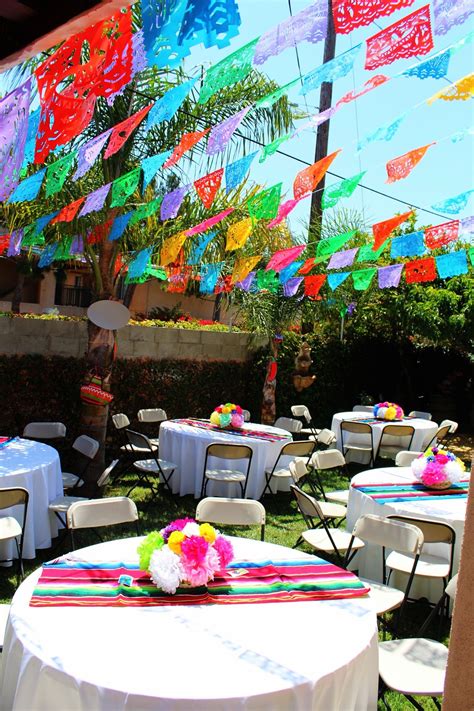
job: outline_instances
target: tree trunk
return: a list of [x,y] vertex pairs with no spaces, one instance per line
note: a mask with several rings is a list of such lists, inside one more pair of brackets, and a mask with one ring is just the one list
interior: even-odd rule
[[21,272],[17,272],[17,282],[13,293],[11,307],[11,312],[19,314],[20,312],[20,307],[22,299],[25,279],[25,274]]
[[276,418],[276,384],[278,351],[280,343],[280,339],[273,338],[271,342],[271,354],[269,357],[263,389],[263,395],[261,415],[261,424],[272,425]]

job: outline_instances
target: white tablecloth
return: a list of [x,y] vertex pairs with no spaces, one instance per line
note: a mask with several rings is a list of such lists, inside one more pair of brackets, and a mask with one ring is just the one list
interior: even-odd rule
[[[453,575],[458,571],[464,526],[467,499],[457,498],[427,501],[420,499],[410,502],[393,502],[381,505],[360,490],[351,487],[349,497],[347,516],[347,529],[351,530],[359,517],[368,514],[383,516],[398,514],[440,521],[452,525],[456,534]],[[395,483],[402,484],[407,481],[413,481],[414,477],[410,467],[384,467],[361,472],[352,479],[352,484],[360,485]],[[361,577],[382,581],[381,555],[380,548],[367,544],[355,557],[351,567],[358,570]],[[442,582],[435,580],[420,581],[419,578],[412,587],[411,597],[426,597],[436,603],[442,592]],[[424,551],[430,553],[447,557],[447,546],[443,544],[430,544],[424,546]],[[405,589],[406,577],[397,573],[392,579],[395,586]]]
[[[423,452],[435,434],[438,426],[435,422],[419,418],[415,418],[398,422],[380,421],[376,423],[370,423],[373,435],[373,440],[374,452],[376,452],[381,438],[383,427],[388,424],[413,426],[415,430],[410,450]],[[336,435],[337,440],[335,445],[342,453],[342,442],[340,425],[343,420],[353,420],[368,419],[371,417],[370,413],[348,411],[337,413],[333,416],[331,429]],[[353,461],[368,465],[370,458],[368,453],[353,451],[348,451],[345,457],[348,462]],[[367,438],[360,435],[350,433],[346,433],[345,437],[345,441],[354,443],[361,442],[367,442]],[[403,443],[403,439],[399,439],[392,437],[389,444],[399,445]]]
[[[245,445],[251,447],[253,453],[246,494],[248,498],[260,498],[265,485],[265,468],[273,466],[283,445],[291,441],[291,436],[286,430],[252,423],[245,423],[243,428],[287,436],[286,440],[271,441],[232,434],[218,429],[208,430],[194,427],[171,420],[163,422],[160,427],[159,437],[160,457],[177,465],[177,469],[172,478],[173,492],[182,495],[190,494],[200,498],[206,449],[208,445],[212,443]],[[210,481],[207,487],[206,496],[241,496],[240,487],[236,484],[223,484]],[[242,460],[226,460],[209,458],[209,467],[238,469],[245,471],[246,462]],[[279,490],[289,490],[289,480],[279,483]],[[272,481],[272,488],[275,492],[275,485]]]
[[[6,633],[1,671],[0,708],[6,711],[191,711],[365,711],[376,708],[378,669],[376,618],[368,599],[284,603],[132,608],[55,607],[30,609],[29,600],[40,571],[35,571],[20,587],[14,597]],[[237,558],[251,560],[285,560],[307,557],[301,552],[254,540],[233,538]],[[76,556],[86,560],[136,561],[137,538],[101,544],[75,552]]]
[[[0,487],[22,487],[27,489],[30,495],[24,540],[23,557],[27,559],[35,559],[35,550],[51,547],[51,535],[57,535],[57,525],[49,516],[48,505],[55,498],[63,494],[63,487],[59,456],[57,450],[45,444],[18,438],[0,449]],[[4,559],[16,556],[16,546],[10,541],[0,547],[0,557]],[[14,515],[21,524],[23,515],[23,507],[2,510],[1,515]]]

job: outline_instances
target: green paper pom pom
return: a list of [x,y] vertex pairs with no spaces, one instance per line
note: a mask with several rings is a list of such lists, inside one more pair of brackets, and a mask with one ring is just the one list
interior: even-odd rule
[[164,539],[160,532],[154,531],[147,535],[146,537],[139,546],[137,550],[139,557],[139,564],[140,570],[148,570],[151,557],[155,550],[158,550],[162,548],[164,544]]

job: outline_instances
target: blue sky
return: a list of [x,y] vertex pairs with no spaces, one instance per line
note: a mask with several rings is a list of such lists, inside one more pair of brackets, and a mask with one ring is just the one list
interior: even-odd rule
[[[343,149],[330,168],[346,178],[367,169],[362,182],[393,197],[430,209],[431,205],[474,187],[473,136],[457,143],[447,140],[430,148],[422,161],[406,179],[387,186],[385,166],[386,161],[418,147],[445,137],[456,131],[473,125],[473,101],[437,101],[430,106],[424,104],[407,117],[392,140],[372,143],[357,155],[356,141],[400,115],[448,84],[445,80],[409,78],[402,77],[389,82],[342,108],[331,121],[329,151]],[[186,61],[186,69],[191,70],[194,64],[203,62],[208,66],[289,17],[288,0],[238,0],[242,21],[239,35],[232,40],[229,48],[208,50],[196,49]],[[372,75],[382,73],[390,77],[408,68],[417,61],[413,58],[400,60],[371,72],[364,69],[365,49],[363,45],[352,71],[345,78],[335,81],[333,89],[333,103],[349,91],[360,88]],[[369,224],[385,219],[408,208],[394,200],[357,188],[353,196],[340,202],[345,207],[361,210]],[[269,185],[282,180],[288,197],[292,197],[291,188],[294,176],[303,166],[296,161],[280,155],[274,155],[259,165],[256,158],[251,170],[251,179]],[[336,51],[338,55],[425,4],[418,0],[409,8],[402,9],[348,35],[337,35]],[[287,49],[280,55],[267,61],[261,68],[267,75],[282,85],[299,76],[294,49]],[[310,162],[314,161],[315,131],[306,131],[281,146],[285,152]],[[473,43],[451,57],[448,77],[452,82],[473,71]],[[301,43],[298,48],[303,75],[322,63],[323,44]],[[435,39],[434,52],[446,48],[474,29],[474,22],[468,22]],[[290,227],[295,234],[305,235],[310,200],[304,200],[289,218]],[[453,218],[447,214],[445,219],[419,212],[419,222],[425,224],[438,224]],[[317,113],[319,89],[306,95],[309,109]],[[288,95],[305,110],[305,103],[296,86]],[[308,0],[292,0],[293,15],[308,6]],[[471,214],[474,206],[474,194],[465,209],[460,214],[461,219]],[[338,181],[328,176],[326,185]]]

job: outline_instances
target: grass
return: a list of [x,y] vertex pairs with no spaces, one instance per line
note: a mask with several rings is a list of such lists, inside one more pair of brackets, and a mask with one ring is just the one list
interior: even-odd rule
[[[150,504],[149,490],[142,488],[136,488],[131,496],[139,508],[141,532],[145,534],[153,530],[160,529],[172,519],[188,516],[194,516],[197,502],[192,496],[173,497],[162,487],[157,501]],[[267,514],[265,540],[284,546],[293,547],[305,525],[291,494],[281,492],[276,495],[265,497],[263,501]],[[425,602],[420,601],[408,606],[400,636],[416,636],[417,630],[429,613],[429,607]],[[27,575],[39,567],[41,563],[64,553],[70,549],[69,538],[54,548],[37,552],[37,559],[25,562],[25,574]],[[3,568],[0,575],[0,600],[9,603],[17,587],[15,569]],[[113,482],[107,489],[106,496],[125,495],[134,480],[134,474],[130,473]],[[101,530],[101,538],[106,541],[135,535],[135,529],[129,525],[111,527]],[[348,478],[339,472],[324,472],[324,485],[328,491],[348,487]],[[450,443],[450,448],[462,457],[467,464],[471,438],[459,437]],[[404,697],[390,692],[386,697],[393,711],[403,711],[412,707]],[[78,531],[76,546],[81,547],[99,542],[91,530]],[[260,531],[246,528],[227,526],[224,531],[229,534],[250,537],[257,537]],[[417,698],[424,709],[435,709],[435,705],[430,699]],[[364,467],[350,465],[350,476],[354,475]],[[448,643],[448,630],[444,630],[441,636],[443,642]],[[314,552],[304,545],[300,549],[308,552]],[[380,710],[384,706],[379,704]]]

